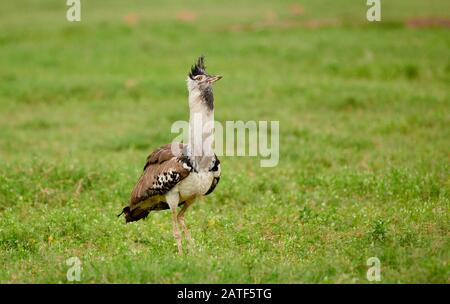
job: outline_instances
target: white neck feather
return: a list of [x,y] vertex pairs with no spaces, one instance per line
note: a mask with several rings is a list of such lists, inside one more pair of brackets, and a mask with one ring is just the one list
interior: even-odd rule
[[208,108],[202,99],[200,91],[196,89],[189,91],[189,106],[190,110],[189,131],[189,142],[188,146],[191,160],[198,171],[206,171],[208,170],[214,155],[213,147],[214,141],[214,110]]

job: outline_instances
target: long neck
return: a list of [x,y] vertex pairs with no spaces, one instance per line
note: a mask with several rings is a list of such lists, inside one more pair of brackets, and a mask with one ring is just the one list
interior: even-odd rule
[[[206,101],[205,99],[205,95],[196,90],[189,93],[190,116],[189,123],[189,148],[191,160],[198,171],[208,170],[214,154],[213,148],[214,140],[214,109],[211,103],[207,104],[212,100]],[[212,91],[211,95],[206,98],[212,98]]]

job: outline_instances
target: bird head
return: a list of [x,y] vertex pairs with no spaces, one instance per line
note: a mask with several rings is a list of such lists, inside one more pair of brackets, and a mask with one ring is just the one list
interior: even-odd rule
[[206,72],[206,68],[204,64],[204,57],[200,56],[197,61],[192,67],[187,79],[188,85],[188,89],[190,93],[197,90],[201,93],[207,91],[211,91],[212,87],[214,83],[223,77],[219,75],[210,75]]

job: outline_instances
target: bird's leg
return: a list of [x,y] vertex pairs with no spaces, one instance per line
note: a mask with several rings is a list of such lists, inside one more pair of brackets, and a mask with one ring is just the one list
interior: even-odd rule
[[189,200],[185,202],[185,203],[182,207],[182,208],[178,214],[178,222],[181,226],[184,232],[185,236],[189,243],[190,247],[193,247],[193,241],[191,237],[190,233],[185,223],[184,216],[184,214],[188,208],[193,202],[193,200]]
[[179,201],[179,194],[175,192],[170,191],[166,196],[166,201],[168,204],[172,212],[173,230],[173,234],[175,238],[177,243],[178,251],[179,255],[183,255],[181,236],[177,222],[177,209]]
[[180,256],[181,255],[183,254],[182,245],[181,235],[177,223],[177,216],[176,209],[172,209],[173,228],[173,234],[176,240],[178,248],[178,252]]

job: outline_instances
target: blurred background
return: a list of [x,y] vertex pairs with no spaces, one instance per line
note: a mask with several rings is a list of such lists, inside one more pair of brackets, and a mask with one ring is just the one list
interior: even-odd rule
[[[78,255],[85,263],[85,282],[365,282],[366,258],[376,255],[382,259],[385,282],[448,282],[448,192],[450,44],[450,0],[381,0],[381,22],[368,22],[366,1],[330,0],[237,1],[81,0],[81,22],[67,22],[65,0],[21,0],[0,2],[0,257],[6,264],[0,276],[1,282],[65,282],[65,258]],[[214,194],[192,210],[187,219],[204,257],[173,262],[174,247],[168,214],[157,214],[145,223],[125,226],[113,216],[121,210],[149,152],[174,138],[169,129],[174,120],[188,120],[186,77],[190,67],[201,53],[205,55],[208,72],[225,76],[215,87],[216,121],[280,120],[280,163],[275,169],[260,168],[258,158],[223,157],[223,178]]]

